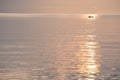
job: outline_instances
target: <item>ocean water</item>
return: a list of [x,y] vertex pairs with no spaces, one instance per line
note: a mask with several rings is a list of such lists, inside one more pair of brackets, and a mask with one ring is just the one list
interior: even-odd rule
[[53,16],[47,15],[41,15],[37,16],[0,16],[0,80],[120,80],[120,15],[99,15],[98,18],[94,19],[95,20],[84,19],[77,15],[78,16],[73,16],[67,15],[63,16],[57,15],[58,16],[51,15]]

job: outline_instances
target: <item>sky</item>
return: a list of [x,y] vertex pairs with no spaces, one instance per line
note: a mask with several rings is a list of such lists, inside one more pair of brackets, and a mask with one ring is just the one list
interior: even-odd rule
[[70,13],[73,14],[76,13],[74,14],[78,13],[76,14],[83,13],[94,13],[111,14],[119,14],[120,12],[120,0],[0,0],[0,13],[49,13],[47,14],[52,13],[66,14]]

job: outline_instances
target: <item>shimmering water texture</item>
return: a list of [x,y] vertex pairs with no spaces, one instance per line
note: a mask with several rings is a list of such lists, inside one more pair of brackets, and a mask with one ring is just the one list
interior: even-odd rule
[[38,15],[40,16],[24,17],[17,17],[11,16],[13,17],[7,16],[8,17],[2,16],[0,19],[0,80],[120,80],[120,15],[100,15],[99,18],[92,20],[80,18],[79,16],[58,16],[60,15],[54,16],[46,16]]

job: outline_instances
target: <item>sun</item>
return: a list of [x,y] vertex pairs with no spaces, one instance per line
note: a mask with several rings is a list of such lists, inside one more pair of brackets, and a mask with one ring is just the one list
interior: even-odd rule
[[88,14],[88,19],[93,20],[95,20],[97,16],[96,14]]
[[98,15],[96,14],[85,14],[83,17],[84,19],[93,20],[97,19]]

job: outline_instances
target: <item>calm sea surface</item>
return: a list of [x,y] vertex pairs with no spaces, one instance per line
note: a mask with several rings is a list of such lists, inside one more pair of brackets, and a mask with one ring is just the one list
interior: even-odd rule
[[1,16],[0,19],[0,80],[120,80],[120,15],[100,15],[97,19],[93,20],[84,19],[79,16],[58,16],[60,15],[54,16],[55,15],[49,16],[44,16],[39,16]]

